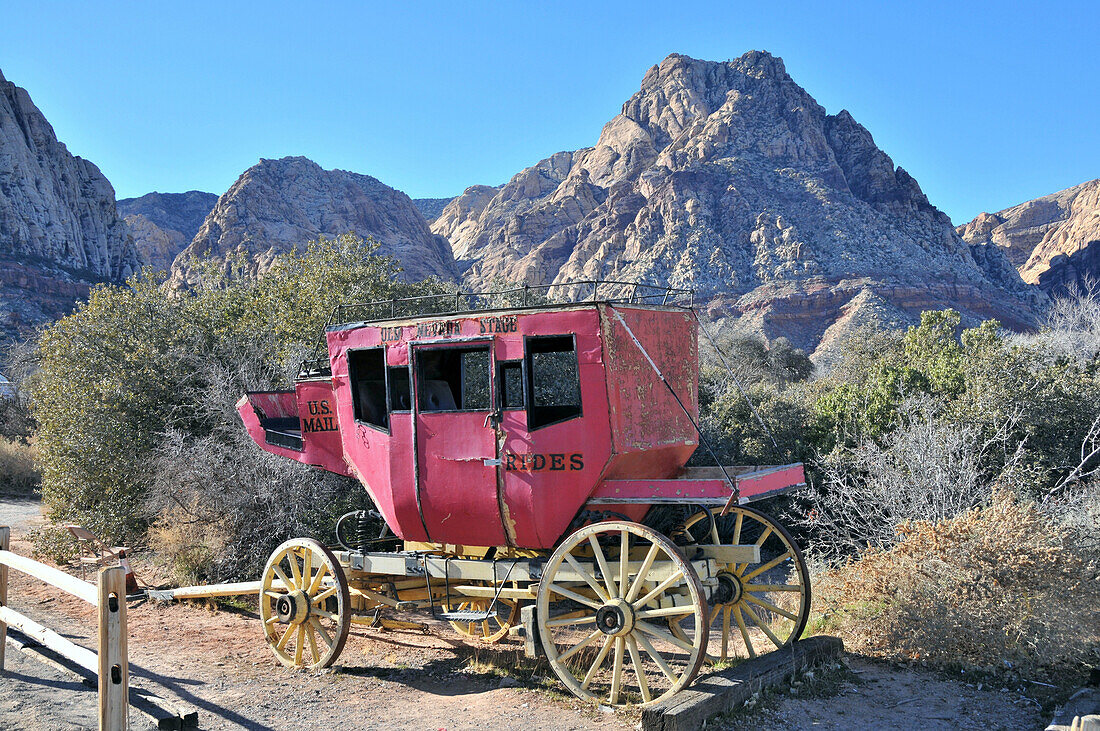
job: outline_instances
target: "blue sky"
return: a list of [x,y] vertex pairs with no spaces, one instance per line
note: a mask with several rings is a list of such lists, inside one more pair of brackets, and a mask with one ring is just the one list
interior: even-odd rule
[[645,70],[673,51],[716,61],[734,58],[753,48],[782,56],[792,77],[833,114],[846,107],[955,223],[1100,176],[1100,7],[1093,3],[862,3],[732,2],[378,3],[36,2],[0,0],[0,71],[28,91],[71,151],[98,164],[122,197],[197,189],[220,193],[259,158],[303,154],[325,166],[367,173],[416,197],[454,196],[470,184],[496,184],[553,152],[592,145],[603,125],[637,89]]

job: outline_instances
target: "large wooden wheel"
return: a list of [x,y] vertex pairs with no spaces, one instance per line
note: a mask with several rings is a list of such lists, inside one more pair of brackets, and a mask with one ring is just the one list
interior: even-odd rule
[[[536,599],[539,633],[549,664],[561,681],[579,698],[615,706],[634,703],[647,704],[666,698],[691,683],[700,668],[707,644],[706,599],[697,573],[671,541],[647,527],[623,520],[586,525],[566,538],[545,564]],[[691,629],[678,638],[664,627],[669,618],[688,619]]]
[[[519,623],[520,605],[517,600],[498,597],[495,604],[494,613],[482,620],[472,621],[450,621],[452,628],[466,638],[489,644],[496,643],[508,636],[509,629]],[[444,604],[444,608],[448,611],[456,610],[461,611],[487,612],[493,604],[492,597],[466,597],[449,604]],[[484,586],[493,586],[485,581]]]
[[[760,563],[718,564],[718,587],[710,593],[708,621],[711,639],[707,657],[709,662],[728,662],[740,658],[753,657],[790,644],[801,636],[809,616],[811,597],[808,569],[801,553],[790,533],[770,516],[748,506],[736,506],[725,516],[713,518],[703,511],[686,520],[682,528],[688,538],[698,544],[739,545],[756,545],[760,547]],[[676,636],[686,637],[691,628],[685,616],[670,619],[670,627]],[[690,545],[683,548],[690,555]]]
[[329,666],[338,657],[344,646],[350,626],[350,598],[346,578],[334,555],[323,545],[313,539],[292,539],[279,546],[273,553],[264,570],[259,600],[260,614],[267,642],[282,665],[297,668],[319,669]]

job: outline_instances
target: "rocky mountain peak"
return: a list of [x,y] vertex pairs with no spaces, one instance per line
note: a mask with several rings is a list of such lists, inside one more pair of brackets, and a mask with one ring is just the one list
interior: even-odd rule
[[968,223],[958,227],[957,231],[969,244],[994,246],[1003,251],[1024,280],[1052,293],[1059,293],[1071,286],[1084,287],[1100,279],[1100,178],[993,213],[983,213]]
[[[956,306],[976,318],[994,315],[1011,324],[1030,323],[1032,298],[997,247],[971,248],[957,236],[947,216],[931,205],[915,180],[876,145],[871,134],[845,110],[831,116],[788,75],[782,60],[760,50],[726,63],[709,62],[674,53],[646,72],[639,90],[603,128],[594,147],[557,153],[522,171],[500,188],[472,187],[450,203],[433,223],[433,231],[447,237],[468,282],[475,287],[498,277],[535,284],[596,277],[693,287],[705,298],[720,298],[727,313],[755,323],[757,330],[778,333],[797,321],[795,339],[801,347],[814,347],[847,302],[881,301],[912,314],[933,305]],[[781,314],[799,303],[809,308],[808,290],[819,304],[797,315]]]
[[118,216],[113,188],[94,163],[71,154],[26,91],[0,75],[0,295],[0,331],[9,335],[22,333],[34,325],[70,310],[76,299],[87,296],[89,285],[97,281],[122,281],[139,267],[139,260],[125,224]]
[[170,281],[175,287],[195,283],[198,274],[191,269],[191,255],[207,255],[224,260],[229,253],[245,253],[252,264],[252,274],[259,276],[270,267],[277,255],[323,235],[334,236],[349,232],[372,237],[380,243],[380,253],[397,257],[409,278],[416,279],[434,275],[449,279],[455,276],[453,256],[446,241],[434,235],[410,198],[372,177],[341,170],[327,170],[304,156],[262,160],[244,172],[216,203],[189,245],[174,262]]

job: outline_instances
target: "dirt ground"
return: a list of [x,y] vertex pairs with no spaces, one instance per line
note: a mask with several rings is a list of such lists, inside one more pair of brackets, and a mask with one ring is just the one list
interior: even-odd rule
[[[465,643],[445,624],[431,622],[430,633],[354,628],[336,668],[315,675],[283,670],[263,643],[256,616],[245,610],[216,610],[200,605],[164,605],[142,602],[129,605],[131,683],[196,708],[203,729],[306,729],[361,728],[456,729],[499,728],[556,729],[631,728],[638,724],[638,712],[612,713],[594,709],[562,693],[547,667],[524,661],[519,643],[481,648]],[[829,697],[799,697],[798,686],[765,696],[756,706],[713,721],[709,728],[852,729],[1044,728],[1045,724],[1031,701],[921,672],[849,656],[842,680],[829,688]],[[23,655],[9,644],[7,670],[0,679],[0,728],[31,731],[87,728],[95,726],[95,693],[66,676]],[[84,645],[92,647],[93,614],[90,606],[12,571],[9,592],[11,606]],[[31,555],[25,532],[38,518],[35,503],[0,498],[0,525],[12,524],[16,552]],[[153,728],[145,717],[131,709],[131,729]]]

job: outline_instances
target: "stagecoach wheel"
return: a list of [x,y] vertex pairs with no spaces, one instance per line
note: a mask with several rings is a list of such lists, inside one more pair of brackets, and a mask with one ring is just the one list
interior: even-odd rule
[[[509,629],[519,622],[520,608],[518,601],[501,597],[496,600],[495,613],[484,620],[472,621],[450,621],[451,626],[462,636],[489,644],[497,643],[508,635]],[[455,610],[462,611],[469,610],[481,612],[487,612],[493,603],[492,597],[470,597],[459,600],[456,605],[445,604],[445,610],[450,611]],[[485,586],[493,586],[486,582]]]
[[[555,674],[574,694],[583,699],[613,706],[654,703],[675,693],[693,681],[703,661],[707,642],[706,599],[697,573],[671,541],[646,526],[626,521],[609,521],[583,527],[566,538],[545,564],[536,599],[539,631],[544,651]],[[690,630],[682,637],[674,637],[664,626],[669,617],[690,619]]]
[[[709,620],[711,641],[707,656],[708,662],[727,662],[738,658],[753,657],[787,645],[799,638],[804,630],[810,610],[811,596],[808,570],[802,554],[789,532],[774,519],[762,512],[746,506],[734,506],[726,516],[711,518],[704,512],[696,513],[684,523],[683,529],[698,544],[738,545],[753,544],[760,546],[761,563],[741,563],[719,564],[718,586],[711,594]],[[686,617],[670,619],[669,624],[675,636],[685,637],[690,630]]]
[[259,599],[260,615],[268,644],[281,663],[288,667],[317,670],[329,666],[339,655],[346,641],[350,625],[350,599],[346,578],[334,555],[323,545],[313,539],[292,539],[282,544],[274,551],[265,567]]

